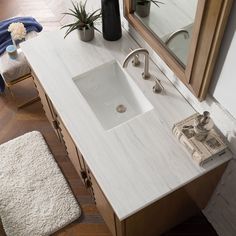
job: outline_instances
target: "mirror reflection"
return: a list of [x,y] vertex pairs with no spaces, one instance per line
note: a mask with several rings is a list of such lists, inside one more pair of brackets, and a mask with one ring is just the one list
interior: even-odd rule
[[169,49],[169,50],[182,65],[186,67],[187,61],[188,53],[192,35],[192,30],[194,22],[197,6],[198,0],[163,0],[159,1],[151,0],[134,0],[133,5],[134,13],[145,26],[160,40],[165,47]]

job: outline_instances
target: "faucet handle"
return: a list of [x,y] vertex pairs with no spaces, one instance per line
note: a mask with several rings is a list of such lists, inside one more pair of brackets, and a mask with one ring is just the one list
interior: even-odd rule
[[[132,65],[135,66],[139,66],[140,64],[139,55],[135,55],[133,60],[132,61]],[[129,48],[130,52],[131,52],[134,50],[131,48]]]
[[163,85],[162,85],[160,80],[156,78],[155,79],[155,85],[153,87],[153,92],[156,93],[162,93],[160,92],[164,91],[164,89]]

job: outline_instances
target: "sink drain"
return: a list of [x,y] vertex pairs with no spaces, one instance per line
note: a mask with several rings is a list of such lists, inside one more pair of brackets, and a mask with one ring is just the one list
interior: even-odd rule
[[123,105],[121,104],[117,106],[116,109],[117,112],[122,113],[126,112],[127,108]]

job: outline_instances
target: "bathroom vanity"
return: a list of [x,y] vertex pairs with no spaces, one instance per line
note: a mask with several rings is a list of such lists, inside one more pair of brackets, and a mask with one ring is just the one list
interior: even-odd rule
[[[121,40],[114,42],[104,41],[101,35],[97,34],[95,39],[90,43],[81,42],[75,32],[71,34],[65,39],[63,30],[49,33],[42,33],[40,36],[22,43],[21,47],[31,67],[35,84],[38,90],[45,113],[59,138],[65,145],[70,159],[85,185],[91,193],[99,210],[111,232],[115,236],[153,236],[159,235],[174,226],[183,221],[205,207],[231,156],[230,151],[204,168],[194,163],[190,156],[178,142],[172,133],[172,125],[196,112],[153,63],[150,60],[150,72],[152,76],[149,80],[143,80],[141,75],[143,71],[143,58],[140,56],[141,63],[140,67],[133,67],[130,63],[123,73],[128,82],[122,85],[120,90],[125,96],[132,92],[134,97],[129,108],[125,101],[112,101],[112,94],[115,96],[117,82],[111,83],[106,95],[102,88],[111,82],[105,80],[99,84],[92,77],[97,75],[97,80],[102,81],[101,70],[110,63],[117,63],[118,69],[131,48],[138,48],[137,44],[131,39],[127,32],[123,32],[123,36]],[[127,111],[132,108],[139,107],[138,112],[118,123],[112,120],[126,113],[116,114],[116,105],[127,105]],[[96,110],[92,105],[100,103],[92,95],[98,93],[103,91],[100,95],[103,102],[114,109],[115,116],[104,117],[105,110]],[[155,81],[154,76],[159,78],[165,90],[160,94],[155,94],[152,90]],[[83,78],[85,85],[79,85],[75,82]]]

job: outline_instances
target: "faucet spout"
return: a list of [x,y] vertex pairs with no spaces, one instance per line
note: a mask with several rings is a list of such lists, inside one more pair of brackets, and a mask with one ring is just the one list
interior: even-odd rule
[[142,74],[142,75],[144,79],[148,79],[150,77],[149,70],[149,53],[147,49],[143,48],[140,48],[136,49],[129,53],[125,59],[122,66],[125,68],[127,67],[130,60],[135,56],[140,55],[138,54],[143,54],[145,56],[145,60],[144,71]]
[[185,39],[189,38],[190,36],[189,37],[189,32],[187,30],[183,29],[180,29],[173,32],[173,33],[169,35],[169,37],[165,40],[166,41],[164,42],[167,46],[171,40],[178,35],[182,33],[183,33]]

